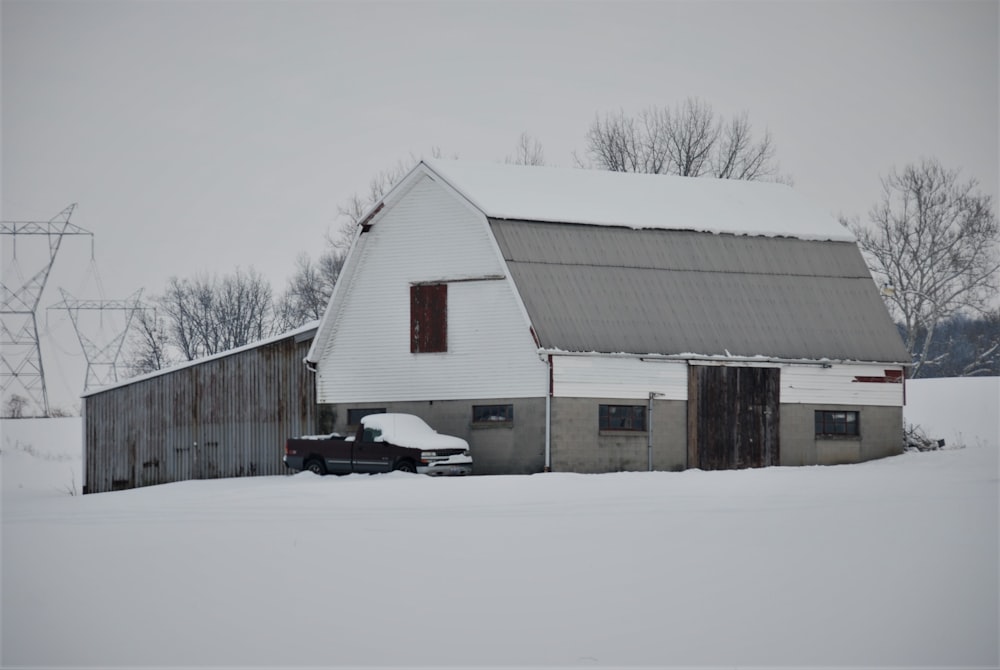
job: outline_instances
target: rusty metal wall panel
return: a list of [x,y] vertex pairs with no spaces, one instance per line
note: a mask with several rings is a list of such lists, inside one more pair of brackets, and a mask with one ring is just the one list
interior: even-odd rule
[[91,394],[84,398],[86,492],[93,493],[193,479],[285,474],[281,459],[283,442],[290,436],[313,432],[317,418],[313,374],[302,364],[311,343],[311,337],[285,337],[148,377]]
[[689,416],[689,466],[705,470],[734,469],[777,465],[780,461],[779,444],[779,413],[780,369],[763,367],[691,366],[688,406]]

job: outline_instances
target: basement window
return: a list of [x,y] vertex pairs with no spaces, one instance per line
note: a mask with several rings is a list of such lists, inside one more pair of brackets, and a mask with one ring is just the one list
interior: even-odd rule
[[447,351],[447,284],[422,284],[410,286],[410,353],[434,353]]
[[510,426],[513,422],[513,404],[505,405],[473,405],[473,425],[486,426],[490,425],[497,426]]
[[348,425],[353,427],[360,424],[362,418],[369,415],[386,413],[386,408],[354,408],[352,409],[348,409]]
[[646,431],[646,407],[642,405],[608,405],[600,404],[599,409],[599,429],[603,431]]
[[859,436],[859,411],[849,411],[815,410],[815,433],[817,437],[826,436]]

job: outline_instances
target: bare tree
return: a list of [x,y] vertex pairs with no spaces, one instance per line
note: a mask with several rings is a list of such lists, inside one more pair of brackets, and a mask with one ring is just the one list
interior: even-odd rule
[[257,341],[274,334],[272,292],[270,285],[259,273],[252,268],[245,272],[238,268],[235,273],[223,277],[216,290],[216,317],[222,332],[222,351]]
[[762,139],[755,143],[748,117],[745,112],[724,125],[717,140],[712,169],[715,176],[732,179],[747,180],[757,179],[761,175],[771,177],[777,176],[774,161],[774,148],[770,133],[766,129]]
[[544,166],[545,162],[544,151],[541,143],[526,132],[522,132],[519,137],[518,142],[513,155],[508,155],[503,162],[509,164],[539,166]]
[[129,338],[129,348],[126,358],[126,364],[131,375],[135,376],[152,372],[168,367],[174,362],[169,352],[169,339],[166,324],[155,308],[151,308],[138,311],[131,325],[131,332]]
[[194,297],[194,289],[190,280],[183,280],[176,277],[170,277],[165,293],[156,300],[160,310],[166,315],[168,336],[171,344],[178,349],[184,360],[192,360],[204,354],[204,350],[201,344],[197,325],[200,319]]
[[283,331],[296,328],[310,321],[321,318],[331,297],[333,289],[343,267],[345,253],[338,248],[330,245],[320,256],[315,263],[308,254],[303,253],[298,257],[295,272],[289,280],[285,292],[276,304],[275,310],[278,327]]
[[10,396],[7,401],[5,414],[6,418],[17,419],[24,417],[24,411],[30,401],[25,397],[15,393]]
[[869,213],[870,225],[861,225],[858,221],[846,222],[857,237],[860,246],[894,316],[901,319],[904,341],[914,360],[911,376],[918,377],[934,361],[929,358],[937,325],[959,313],[984,313],[996,298],[998,271],[998,223],[990,197],[979,192],[977,180],[960,181],[958,170],[947,170],[935,159],[924,159],[899,171],[893,170],[882,181],[883,192],[881,200]]
[[235,273],[222,278],[202,276],[191,279],[170,278],[166,293],[156,302],[166,317],[169,339],[186,361],[248,344],[273,334],[273,320],[272,290],[264,278],[253,269],[244,272],[238,268]]
[[[672,109],[665,107],[647,107],[632,117],[622,112],[596,117],[586,134],[587,154],[593,166],[606,170],[696,177],[701,176],[749,180],[780,179],[771,135],[767,131],[758,139],[754,137],[748,115],[744,113],[728,120],[716,114],[708,103],[694,98],[689,98]],[[577,163],[583,167],[584,162],[577,158]]]

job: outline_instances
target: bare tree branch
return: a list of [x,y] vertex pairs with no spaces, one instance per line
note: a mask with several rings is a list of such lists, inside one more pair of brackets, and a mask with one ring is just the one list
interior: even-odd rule
[[[789,181],[779,176],[772,137],[767,130],[759,141],[754,138],[748,116],[746,112],[728,121],[715,113],[709,103],[690,97],[672,109],[664,107],[648,107],[631,117],[624,113],[597,115],[586,133],[587,149],[586,154],[591,164],[599,168],[614,171],[666,174],[695,177],[708,176],[733,179]],[[584,166],[584,161],[574,155],[577,166]]]
[[513,156],[509,155],[505,158],[504,162],[508,164],[539,166],[544,166],[545,162],[544,151],[541,143],[526,132],[522,132],[517,143]]
[[998,222],[989,196],[981,194],[974,178],[961,183],[958,170],[947,170],[935,159],[925,159],[900,171],[894,170],[882,180],[883,198],[869,213],[869,226],[848,222],[878,282],[885,285],[886,302],[895,316],[902,320],[905,346],[914,358],[913,377],[919,376],[923,367],[931,363],[929,358],[937,325],[959,313],[984,313],[996,295],[998,271]]

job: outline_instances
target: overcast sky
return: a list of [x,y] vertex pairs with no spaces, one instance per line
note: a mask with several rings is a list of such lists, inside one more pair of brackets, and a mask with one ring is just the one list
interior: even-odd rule
[[[373,174],[411,155],[428,155],[435,146],[449,156],[492,162],[512,153],[521,131],[541,141],[548,164],[572,167],[574,151],[584,155],[584,136],[596,113],[674,104],[698,96],[724,116],[746,111],[755,130],[772,132],[780,167],[800,191],[833,214],[864,215],[879,196],[881,174],[927,155],[978,180],[995,201],[998,189],[998,2],[985,2],[414,2],[59,2],[2,0],[2,220],[47,220],[71,203],[79,203],[71,221],[96,233],[96,265],[108,298],[161,293],[169,277],[257,268],[280,293],[299,253],[321,250],[326,232],[337,229],[336,207],[366,187]],[[100,297],[89,263],[90,243],[68,239],[61,250],[42,307],[60,301],[59,285],[82,297]],[[49,389],[75,400],[77,374],[67,362]],[[74,355],[72,330],[56,356]],[[27,242],[19,242],[19,263],[28,262]],[[67,324],[53,316],[52,337]],[[9,239],[4,239],[5,271],[10,264]]]

